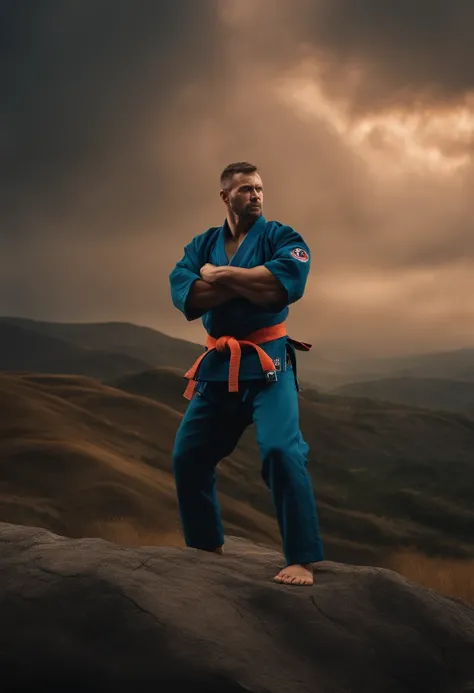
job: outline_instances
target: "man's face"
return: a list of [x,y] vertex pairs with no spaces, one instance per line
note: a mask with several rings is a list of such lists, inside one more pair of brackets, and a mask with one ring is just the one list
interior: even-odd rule
[[256,173],[248,174],[242,173],[234,174],[231,186],[222,196],[225,202],[227,202],[232,212],[237,216],[241,218],[257,218],[263,214],[263,185],[260,176]]

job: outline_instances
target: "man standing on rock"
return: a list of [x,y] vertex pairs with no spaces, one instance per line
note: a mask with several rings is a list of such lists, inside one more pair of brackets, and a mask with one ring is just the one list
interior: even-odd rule
[[201,316],[207,334],[206,349],[186,375],[189,383],[184,396],[191,400],[177,433],[173,456],[173,468],[186,546],[221,553],[224,537],[217,497],[215,467],[222,458],[232,453],[246,427],[255,423],[262,464],[262,477],[272,493],[287,566],[273,578],[277,582],[296,585],[313,585],[313,564],[324,559],[315,499],[307,465],[308,446],[299,430],[298,389],[295,349],[308,350],[310,345],[289,339],[285,326],[289,306],[303,296],[310,265],[310,251],[303,238],[290,227],[276,221],[267,222],[263,215],[263,185],[256,166],[244,161],[227,166],[222,173],[220,196],[226,207],[226,219],[221,227],[213,227],[192,239],[170,275],[171,294],[174,305],[191,321]]

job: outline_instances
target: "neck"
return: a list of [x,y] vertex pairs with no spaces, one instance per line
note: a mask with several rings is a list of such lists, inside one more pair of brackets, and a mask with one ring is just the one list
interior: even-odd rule
[[247,233],[253,225],[255,223],[256,219],[241,218],[234,215],[230,210],[227,214],[227,221],[230,232],[233,238],[237,239]]

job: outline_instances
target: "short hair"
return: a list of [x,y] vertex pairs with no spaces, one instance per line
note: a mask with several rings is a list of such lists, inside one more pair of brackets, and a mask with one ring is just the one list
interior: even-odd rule
[[228,165],[222,172],[220,178],[220,184],[223,189],[229,188],[234,174],[240,173],[244,173],[249,174],[254,173],[258,171],[257,166],[248,162],[235,162]]

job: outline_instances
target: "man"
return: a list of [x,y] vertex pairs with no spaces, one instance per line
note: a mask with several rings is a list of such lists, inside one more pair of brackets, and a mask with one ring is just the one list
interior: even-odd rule
[[262,464],[262,476],[272,495],[281,534],[286,566],[273,578],[277,582],[296,585],[313,585],[313,563],[323,560],[323,550],[313,489],[307,469],[308,446],[300,433],[295,348],[306,350],[311,346],[289,339],[284,325],[289,305],[302,298],[310,266],[310,251],[303,238],[290,227],[275,221],[267,222],[263,215],[263,186],[257,167],[244,161],[229,165],[222,173],[220,196],[226,208],[226,219],[221,227],[213,227],[191,241],[169,277],[173,304],[190,320],[200,317],[207,332],[207,349],[185,376],[190,380],[185,396],[191,399],[176,436],[173,458],[173,468],[185,541],[189,547],[222,553],[224,538],[217,497],[215,468],[219,460],[233,452],[246,426],[255,423]]

